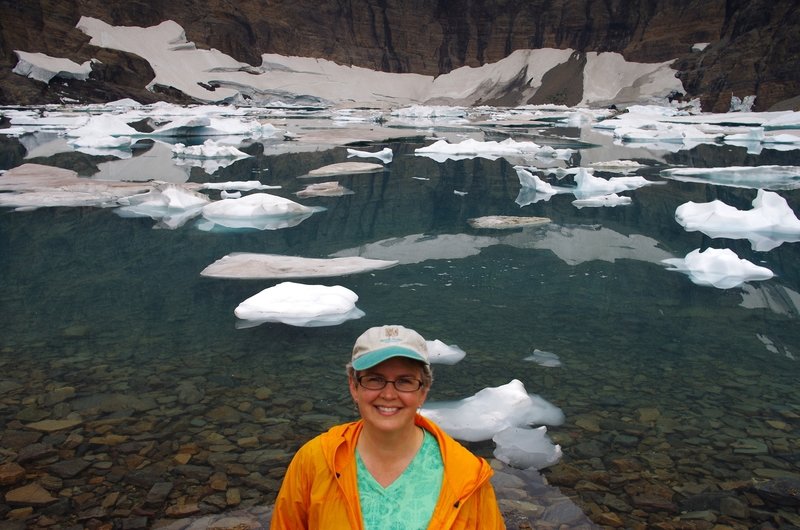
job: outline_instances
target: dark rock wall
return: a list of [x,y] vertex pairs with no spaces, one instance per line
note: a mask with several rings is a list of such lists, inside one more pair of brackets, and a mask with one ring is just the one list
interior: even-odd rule
[[[499,60],[518,48],[572,48],[578,51],[619,51],[630,61],[657,62],[675,59],[689,96],[701,98],[707,110],[727,110],[731,95],[756,95],[758,111],[798,95],[798,1],[742,0],[265,0],[125,0],[0,0],[0,103],[31,103],[55,97],[54,90],[9,72],[17,62],[12,50],[37,51],[82,62],[94,56],[104,62],[95,77],[84,89],[83,97],[114,97],[126,93],[140,99],[174,97],[169,94],[142,94],[142,88],[153,76],[151,69],[141,58],[88,46],[88,38],[74,27],[82,14],[116,25],[152,26],[170,18],[184,27],[187,38],[202,48],[216,48],[244,62],[259,66],[262,53],[319,57],[384,71],[441,74],[463,65],[474,66]],[[704,52],[691,53],[691,45],[700,42],[713,43]],[[74,82],[60,87],[61,95],[80,89]]]

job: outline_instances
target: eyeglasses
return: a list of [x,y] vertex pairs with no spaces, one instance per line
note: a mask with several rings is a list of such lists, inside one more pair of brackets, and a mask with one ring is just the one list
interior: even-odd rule
[[422,381],[414,378],[402,377],[394,381],[388,380],[382,376],[378,375],[362,375],[357,378],[357,382],[363,387],[370,390],[381,390],[389,383],[393,384],[395,389],[400,392],[414,392],[420,389],[423,385]]

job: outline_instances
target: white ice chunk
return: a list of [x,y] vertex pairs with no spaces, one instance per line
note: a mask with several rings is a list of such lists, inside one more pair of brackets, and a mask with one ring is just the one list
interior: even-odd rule
[[750,112],[755,102],[756,96],[754,95],[745,96],[744,98],[740,98],[732,95],[730,103],[730,112]]
[[366,173],[380,171],[384,170],[384,166],[381,164],[362,162],[342,162],[328,165],[309,171],[308,175],[313,177],[339,175],[345,174]]
[[322,259],[268,254],[246,253],[233,253],[225,256],[206,267],[200,274],[205,277],[236,279],[277,279],[343,276],[358,273],[389,268],[397,264],[397,261],[376,260],[359,257],[345,257]]
[[544,367],[558,367],[562,366],[562,362],[557,354],[550,352],[534,349],[534,351],[531,355],[524,358],[523,360],[534,362]]
[[572,204],[578,208],[589,207],[613,207],[632,204],[632,200],[630,197],[622,196],[613,193],[613,194],[593,196],[574,200]]
[[131,98],[124,98],[117,100],[103,104],[103,106],[112,109],[132,109],[141,108],[143,105],[137,101]]
[[159,228],[165,228],[174,229],[182,226],[185,222],[199,214],[202,207],[209,203],[209,199],[204,195],[173,184],[166,184],[157,187],[143,194],[123,198],[118,201],[122,206],[114,211],[122,217],[147,217],[160,221]]
[[430,341],[426,341],[430,362],[433,364],[441,364],[452,365],[457,363],[463,359],[466,355],[465,351],[456,345],[448,345],[438,339]]
[[773,277],[772,271],[764,267],[758,266],[747,260],[741,259],[730,249],[719,249],[709,248],[704,251],[697,249],[689,253],[682,259],[676,258],[662,260],[667,264],[672,266],[671,270],[683,272],[689,276],[692,282],[698,285],[711,286],[723,289],[737,287],[748,281],[757,281],[769,279]]
[[[216,224],[229,228],[254,228],[264,230],[270,230],[294,226],[314,213],[323,210],[323,208],[305,206],[285,198],[264,193],[256,193],[236,199],[224,199],[204,206],[201,212],[204,218]],[[204,225],[200,229],[207,229]]]
[[768,144],[800,144],[800,136],[794,134],[784,133],[777,134],[765,135],[761,143]]
[[172,149],[174,155],[178,157],[191,158],[230,158],[239,159],[251,156],[235,147],[231,145],[224,145],[208,138],[202,145],[187,146],[181,143],[176,143]]
[[688,182],[708,183],[733,187],[758,189],[781,190],[800,189],[800,166],[763,165],[765,166],[738,166],[703,168],[691,167],[664,169],[659,174],[666,178]]
[[352,291],[342,286],[307,285],[290,282],[283,282],[260,292],[239,304],[233,313],[243,321],[238,327],[249,327],[268,322],[277,322],[300,327],[315,327],[337,325],[349,320],[363,317],[365,313],[354,306],[359,297]]
[[496,458],[512,467],[523,469],[534,468],[539,470],[557,463],[563,457],[560,445],[554,444],[547,434],[547,429],[544,425],[535,429],[516,427],[511,427],[503,430],[491,437],[496,446],[493,454]]
[[268,138],[274,136],[279,130],[270,123],[261,123],[254,119],[226,118],[215,116],[210,116],[210,123],[208,128],[203,131],[206,135],[257,138]]
[[539,195],[553,195],[559,193],[564,193],[573,191],[567,188],[555,187],[548,183],[521,166],[515,166],[514,168],[517,174],[520,184],[523,188],[532,189]]
[[516,379],[507,384],[497,387],[484,388],[472,396],[458,401],[427,403],[420,413],[434,421],[453,437],[465,441],[479,441],[491,439],[495,434],[507,428],[541,424],[552,425],[560,425],[564,420],[563,412],[557,407],[538,396],[527,393],[522,382]]
[[533,156],[551,158],[567,159],[575,152],[571,149],[554,149],[549,146],[542,146],[532,142],[518,142],[510,138],[500,142],[494,141],[481,141],[470,138],[457,143],[450,143],[446,140],[439,140],[428,146],[416,149],[415,154],[419,156],[425,156],[440,162],[450,159],[455,160],[474,158],[479,157],[494,160],[503,157],[518,157]]
[[204,136],[208,134],[212,120],[207,116],[186,116],[184,117],[179,117],[155,129],[148,136],[175,137]]
[[800,127],[800,111],[784,111],[786,112],[768,113],[756,113],[769,118],[765,119],[761,122],[764,127],[773,129],[778,128],[796,128]]
[[392,149],[387,147],[377,152],[371,152],[347,148],[348,158],[352,157],[371,158],[376,158],[380,160],[384,163],[390,163],[393,158],[393,153]]
[[199,186],[203,189],[217,190],[234,191],[246,191],[272,189],[280,189],[281,186],[263,184],[259,181],[254,180],[250,181],[233,181],[210,183],[204,183]]
[[100,114],[102,115],[92,116],[86,123],[79,127],[70,129],[65,132],[68,137],[96,137],[115,136],[128,137],[141,135],[138,131],[132,127],[122,118],[118,116],[107,114]]
[[754,142],[761,143],[764,138],[764,131],[763,127],[752,127],[741,133],[726,134],[724,138],[724,142]]
[[[577,199],[587,199],[605,195],[611,195],[622,191],[633,190],[648,185],[653,184],[653,182],[639,176],[621,177],[613,177],[607,180],[600,177],[596,177],[591,174],[591,170],[584,168],[580,168],[574,178],[577,185],[574,192]],[[611,197],[611,202],[616,201]],[[617,203],[625,203],[617,201]]]
[[419,105],[410,105],[410,106],[399,108],[392,110],[391,115],[401,117],[412,118],[459,117],[465,117],[467,113],[465,108],[461,107],[453,106]]
[[749,239],[754,250],[765,251],[776,247],[785,242],[800,241],[800,222],[784,198],[776,193],[760,189],[752,203],[754,208],[745,212],[718,200],[707,203],[686,202],[678,207],[675,214],[676,220],[688,231],[700,231],[714,238],[722,237],[734,239]]
[[628,173],[647,166],[633,160],[610,160],[608,161],[600,161],[591,163],[590,166],[594,169],[598,169],[602,171],[624,173]]

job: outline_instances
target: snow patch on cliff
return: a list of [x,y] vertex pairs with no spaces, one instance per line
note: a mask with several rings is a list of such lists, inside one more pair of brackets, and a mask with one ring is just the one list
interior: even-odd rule
[[18,62],[12,72],[24,76],[47,83],[55,77],[70,79],[87,80],[91,71],[91,67],[92,61],[86,61],[80,65],[69,59],[53,57],[42,53],[33,53],[16,50],[14,51],[18,58]]
[[[175,88],[199,101],[212,103],[233,102],[366,105],[400,106],[416,104],[475,105],[501,98],[516,100],[505,103],[510,105],[527,103],[542,88],[545,74],[571,60],[576,52],[570,49],[517,50],[500,61],[476,67],[462,67],[440,76],[389,73],[340,64],[321,59],[264,54],[259,68],[240,62],[216,49],[200,50],[186,38],[183,27],[169,20],[148,28],[113,26],[92,17],[82,17],[76,27],[91,37],[91,45],[134,53],[148,61],[156,74],[146,87],[151,90],[160,85]],[[653,64],[627,62],[619,53],[587,53],[583,72],[582,105],[600,105],[660,101],[683,88],[669,62]],[[57,67],[50,58],[17,51],[20,61],[14,72],[43,79],[53,71],[74,72],[75,66]]]

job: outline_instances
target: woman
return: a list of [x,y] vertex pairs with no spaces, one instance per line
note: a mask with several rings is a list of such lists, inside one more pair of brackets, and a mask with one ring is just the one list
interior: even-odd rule
[[273,511],[271,529],[367,530],[482,529],[505,529],[490,479],[493,472],[488,463],[474,455],[417,411],[424,403],[432,382],[432,374],[425,341],[418,333],[405,327],[393,325],[370,328],[357,339],[347,368],[350,392],[359,410],[361,420],[334,427],[305,444],[297,453],[288,468]]

